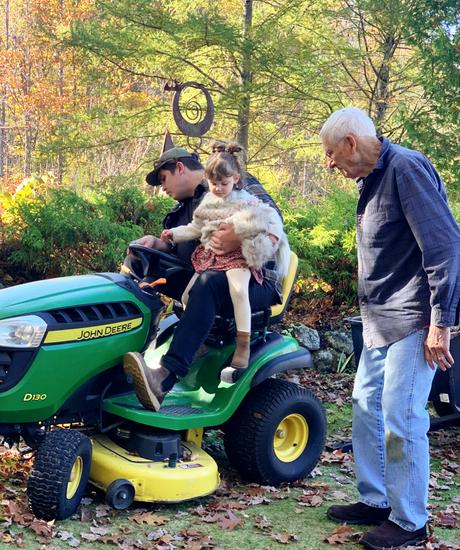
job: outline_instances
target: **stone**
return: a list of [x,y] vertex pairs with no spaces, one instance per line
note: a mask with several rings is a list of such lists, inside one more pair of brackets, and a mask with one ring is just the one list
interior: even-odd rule
[[328,345],[329,346],[339,352],[343,352],[347,357],[353,353],[353,343],[351,333],[343,331],[330,331],[325,333],[324,334],[324,338]]
[[310,328],[306,326],[301,323],[296,323],[289,326],[289,331],[292,335],[298,342],[301,346],[311,351],[320,350],[320,339],[318,331],[314,329]]
[[336,373],[340,357],[340,353],[333,349],[329,348],[325,348],[314,352],[312,355],[314,368],[319,372],[324,373]]

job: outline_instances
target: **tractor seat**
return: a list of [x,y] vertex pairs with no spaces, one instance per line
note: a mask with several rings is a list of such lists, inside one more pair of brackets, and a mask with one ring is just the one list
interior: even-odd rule
[[[288,272],[283,279],[281,287],[282,293],[282,303],[274,305],[268,308],[261,310],[252,312],[251,317],[251,332],[256,333],[265,332],[269,326],[277,323],[281,321],[283,317],[292,293],[298,270],[298,257],[292,250]],[[219,347],[233,342],[236,334],[236,327],[234,317],[225,317],[217,315],[215,319],[214,324],[207,338],[206,343],[212,346]],[[183,313],[182,303],[174,302],[174,311],[179,318]]]

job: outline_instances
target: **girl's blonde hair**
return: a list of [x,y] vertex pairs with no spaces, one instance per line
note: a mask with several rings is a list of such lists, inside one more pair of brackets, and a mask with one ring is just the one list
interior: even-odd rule
[[217,141],[212,144],[212,153],[209,158],[205,168],[205,175],[208,180],[214,181],[218,181],[228,177],[239,175],[239,180],[235,187],[237,189],[243,189],[245,180],[242,156],[243,149],[238,143],[226,143],[221,141]]

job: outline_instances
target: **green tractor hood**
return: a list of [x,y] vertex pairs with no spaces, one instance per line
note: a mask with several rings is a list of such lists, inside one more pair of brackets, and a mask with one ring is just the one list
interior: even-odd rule
[[87,401],[86,394],[93,395],[85,384],[99,384],[99,374],[103,376],[106,384],[114,378],[115,371],[103,375],[113,367],[120,368],[124,354],[130,351],[141,351],[149,340],[149,336],[156,327],[156,317],[163,306],[159,298],[148,296],[144,298],[136,283],[115,272],[52,279],[25,284],[0,290],[0,323],[10,318],[37,314],[48,326],[38,348],[0,347],[0,423],[18,423],[43,421],[57,414],[71,396],[75,400],[76,391],[82,393],[83,399],[74,410],[93,405]]
[[57,308],[77,306],[89,303],[126,299],[126,296],[119,296],[126,293],[109,278],[109,274],[98,274],[94,275],[85,275],[51,279],[24,284],[0,290],[0,320],[15,316],[31,314]]

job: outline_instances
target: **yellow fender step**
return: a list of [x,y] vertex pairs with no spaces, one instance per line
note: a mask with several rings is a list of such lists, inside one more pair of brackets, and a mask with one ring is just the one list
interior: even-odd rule
[[97,487],[105,491],[112,482],[121,478],[129,480],[133,485],[135,492],[134,500],[145,502],[178,502],[210,494],[216,490],[220,482],[220,477],[216,463],[213,458],[196,444],[190,441],[182,441],[191,459],[186,461],[178,460],[175,468],[168,467],[168,462],[157,462],[140,457],[122,448],[105,435],[98,435],[91,438],[93,449],[90,476],[90,482]]

